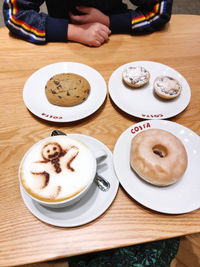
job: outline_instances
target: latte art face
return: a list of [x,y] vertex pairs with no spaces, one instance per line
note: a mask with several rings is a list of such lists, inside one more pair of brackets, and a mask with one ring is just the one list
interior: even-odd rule
[[91,152],[86,145],[75,139],[65,136],[53,136],[45,139],[34,145],[26,154],[20,166],[20,181],[25,190],[32,196],[40,200],[48,202],[56,202],[71,198],[84,190],[94,177],[96,172],[96,160]]
[[47,160],[51,160],[57,158],[59,158],[62,150],[61,146],[57,143],[53,142],[54,143],[48,143],[44,146],[42,150],[42,154],[43,158]]

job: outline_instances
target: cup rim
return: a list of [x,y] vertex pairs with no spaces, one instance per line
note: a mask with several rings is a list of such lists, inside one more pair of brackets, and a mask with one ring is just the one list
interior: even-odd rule
[[[50,136],[42,139],[35,143],[26,151],[21,160],[18,170],[18,175],[20,186],[24,191],[27,195],[37,202],[44,205],[54,207],[55,205],[55,207],[61,204],[66,204],[72,202],[78,198],[86,192],[92,184],[94,180],[96,174],[97,168],[97,164],[96,159],[94,154],[88,146],[83,142],[73,137],[70,137],[66,135],[67,136]],[[88,183],[84,188],[83,190],[76,194],[72,197],[67,198],[59,201],[52,201],[54,202],[49,201],[41,200],[30,194],[26,189],[23,184],[21,180],[21,170],[24,160],[33,147],[34,147],[48,139],[59,138],[64,138],[62,137],[67,137],[67,138],[75,140],[79,142],[85,146],[86,147],[87,147],[94,159],[95,166],[94,171],[92,176],[91,174],[91,178]]]

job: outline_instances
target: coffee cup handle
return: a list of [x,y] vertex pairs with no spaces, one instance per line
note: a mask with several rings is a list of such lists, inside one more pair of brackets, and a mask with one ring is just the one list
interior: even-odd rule
[[97,164],[103,162],[107,157],[108,156],[105,150],[101,149],[102,150],[98,150],[94,151],[94,155],[96,159],[97,163]]

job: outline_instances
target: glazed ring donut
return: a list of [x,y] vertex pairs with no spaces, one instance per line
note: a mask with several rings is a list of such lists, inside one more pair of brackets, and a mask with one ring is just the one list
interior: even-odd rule
[[175,136],[167,131],[159,129],[149,129],[139,133],[133,138],[131,143],[130,164],[133,169],[141,178],[150,183],[159,186],[166,186],[174,183],[180,179],[183,175],[187,167],[187,153],[184,146],[180,140]]
[[131,87],[136,88],[142,87],[143,86],[148,82],[150,78],[150,74],[148,70],[141,66],[130,66],[126,68],[125,68],[122,73],[122,77],[124,82]]
[[178,80],[175,79],[171,77],[167,76],[166,76],[160,75],[162,76],[157,77],[154,82],[154,90],[156,94],[162,98],[167,99],[172,99],[176,97],[181,94],[182,87]]

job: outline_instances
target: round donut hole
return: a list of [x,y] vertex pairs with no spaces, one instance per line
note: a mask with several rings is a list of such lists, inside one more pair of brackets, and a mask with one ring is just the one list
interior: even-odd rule
[[166,157],[168,153],[167,148],[162,145],[158,144],[159,145],[155,145],[152,149],[154,154],[155,154],[161,158],[162,158]]

